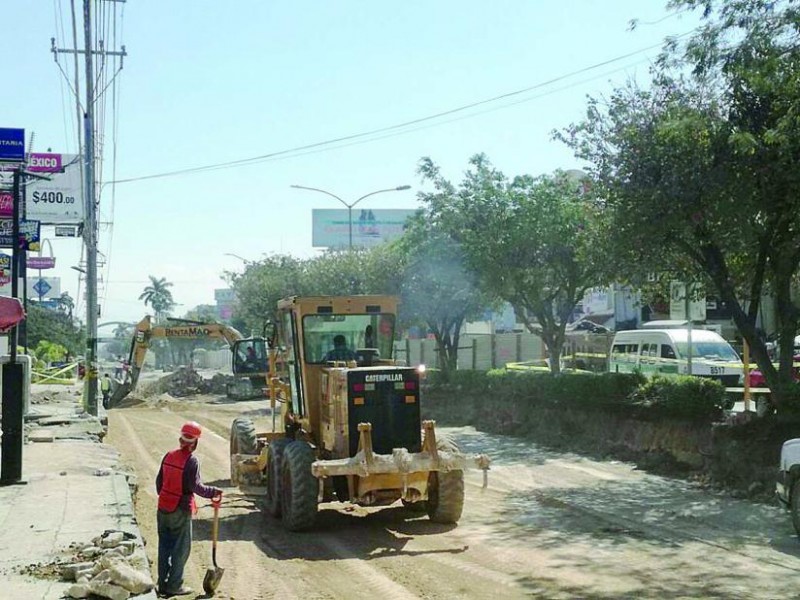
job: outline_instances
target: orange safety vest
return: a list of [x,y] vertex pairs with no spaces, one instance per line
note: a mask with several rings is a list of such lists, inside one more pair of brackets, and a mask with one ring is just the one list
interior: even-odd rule
[[[167,453],[162,464],[162,483],[158,498],[158,509],[167,512],[173,512],[177,509],[181,499],[184,494],[183,485],[183,474],[186,462],[192,453],[179,448]],[[190,498],[190,509],[192,514],[196,513],[196,506],[193,492],[189,492]]]

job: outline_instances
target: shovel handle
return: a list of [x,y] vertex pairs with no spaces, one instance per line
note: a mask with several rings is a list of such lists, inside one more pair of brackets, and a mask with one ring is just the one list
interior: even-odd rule
[[218,531],[218,526],[219,504],[214,502],[213,508],[214,514],[213,513],[212,534],[212,553],[214,562],[216,568],[216,558],[215,560],[217,543]]

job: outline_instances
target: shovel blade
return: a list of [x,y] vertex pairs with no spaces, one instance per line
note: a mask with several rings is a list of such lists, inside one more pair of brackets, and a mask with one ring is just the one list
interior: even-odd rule
[[207,569],[203,582],[203,589],[206,594],[213,595],[217,589],[224,573],[224,568],[215,567]]

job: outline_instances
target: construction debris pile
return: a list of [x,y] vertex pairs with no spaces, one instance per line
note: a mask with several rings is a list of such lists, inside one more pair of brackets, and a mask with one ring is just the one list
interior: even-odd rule
[[154,586],[143,549],[139,548],[134,535],[126,532],[115,530],[107,530],[100,536],[95,537],[90,544],[74,544],[70,546],[71,560],[58,563],[61,580],[75,582],[66,592],[66,598],[81,598],[98,597],[113,600],[126,600],[131,597],[151,591]]
[[156,381],[142,386],[137,395],[144,397],[154,396],[166,393],[175,398],[181,398],[201,394],[208,394],[221,395],[226,393],[226,385],[235,379],[231,376],[217,373],[210,379],[203,378],[201,374],[190,366],[181,367]]

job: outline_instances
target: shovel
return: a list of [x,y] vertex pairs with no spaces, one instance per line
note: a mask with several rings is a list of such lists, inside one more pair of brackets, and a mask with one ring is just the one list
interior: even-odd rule
[[218,517],[221,498],[211,500],[214,511],[214,515],[212,527],[212,556],[213,568],[208,568],[203,581],[203,589],[208,596],[213,596],[218,587],[224,573],[224,569],[217,566],[216,557],[218,529]]

